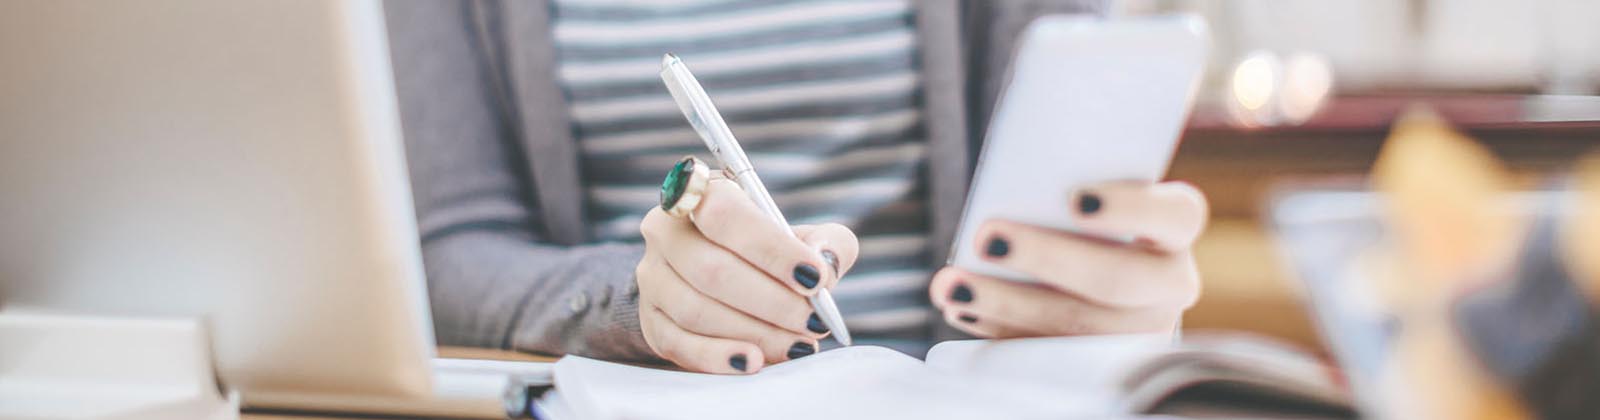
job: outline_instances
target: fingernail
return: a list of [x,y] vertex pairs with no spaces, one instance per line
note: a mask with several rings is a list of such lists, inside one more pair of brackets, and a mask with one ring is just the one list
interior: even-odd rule
[[973,301],[974,297],[971,289],[966,284],[958,284],[953,289],[950,295],[951,300],[964,303],[969,303]]
[[958,316],[958,320],[965,323],[971,324],[976,323],[978,319],[975,316],[967,314],[963,314]]
[[820,280],[820,274],[817,268],[807,263],[800,263],[794,270],[794,277],[797,283],[808,289],[816,288]]
[[820,334],[828,333],[830,330],[828,327],[814,311],[807,320],[806,327],[809,331]]
[[803,342],[795,342],[789,349],[787,353],[789,359],[796,359],[814,354],[816,352],[816,348],[809,343]]
[[840,264],[836,254],[830,250],[824,250],[820,252],[822,257],[828,265],[832,268],[835,275],[839,275],[840,271]]
[[1006,256],[1009,252],[1009,242],[1002,237],[996,236],[991,238],[986,247],[986,252],[989,256],[998,258]]
[[747,365],[747,359],[745,355],[741,354],[737,354],[730,357],[729,361],[729,365],[737,371],[741,372],[745,372]]
[[1079,194],[1077,205],[1079,212],[1084,215],[1092,215],[1098,212],[1103,206],[1102,200],[1097,193],[1086,191]]

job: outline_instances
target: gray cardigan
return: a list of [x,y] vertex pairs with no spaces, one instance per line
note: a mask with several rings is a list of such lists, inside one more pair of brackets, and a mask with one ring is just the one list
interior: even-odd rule
[[[549,1],[444,1],[390,0],[385,5],[408,160],[416,204],[434,324],[440,344],[500,348],[548,354],[574,354],[613,360],[655,361],[637,325],[638,295],[633,272],[643,250],[640,244],[594,243],[588,236],[578,158],[565,100],[555,77],[555,52],[549,31]],[[956,0],[914,0],[924,95],[922,107],[931,155],[928,174],[934,261],[944,261],[964,200],[973,160],[1019,30],[1036,16],[1051,13],[1104,13],[1104,0],[998,0],[963,2]],[[935,336],[948,337],[953,331],[942,327]]]

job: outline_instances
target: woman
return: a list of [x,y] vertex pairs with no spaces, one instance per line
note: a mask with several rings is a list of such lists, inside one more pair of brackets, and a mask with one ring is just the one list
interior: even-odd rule
[[[971,162],[1016,34],[1031,18],[1048,12],[1098,13],[1100,2],[999,1],[962,3],[956,1],[626,0],[560,0],[549,2],[391,2],[386,7],[436,329],[441,343],[633,361],[668,361],[694,371],[737,374],[814,353],[828,332],[804,300],[821,288],[831,289],[856,340],[919,354],[934,340],[961,336],[1014,337],[1173,330],[1199,291],[1190,247],[1207,216],[1202,196],[1186,183],[1112,183],[1058,194],[1073,201],[1079,225],[1094,232],[1141,237],[1136,246],[1113,245],[1003,219],[986,221],[978,237],[990,260],[1038,277],[1044,286],[1019,285],[942,266],[964,198]],[[799,235],[791,237],[769,223],[729,180],[711,180],[692,217],[673,217],[656,206],[662,177],[682,155],[706,153],[665,92],[657,73],[664,51],[682,55],[714,98]]]

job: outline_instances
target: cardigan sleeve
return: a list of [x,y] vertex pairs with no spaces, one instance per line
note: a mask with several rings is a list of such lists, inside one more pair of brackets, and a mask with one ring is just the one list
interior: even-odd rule
[[461,1],[433,2],[389,1],[385,7],[408,162],[415,199],[435,332],[440,344],[499,348],[556,355],[573,354],[612,360],[658,361],[645,343],[638,324],[638,294],[633,272],[642,254],[642,244],[557,245],[543,240],[537,220],[539,210],[522,154],[509,129],[510,108],[499,64],[483,25],[473,18],[475,4]]

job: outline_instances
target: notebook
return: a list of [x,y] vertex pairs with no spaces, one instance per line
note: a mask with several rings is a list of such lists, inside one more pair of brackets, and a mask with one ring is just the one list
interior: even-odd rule
[[[1230,338],[1222,340],[1197,339],[1175,344],[1170,334],[1048,338],[998,341],[978,340],[944,342],[931,349],[925,361],[882,347],[858,346],[843,348],[768,367],[755,374],[743,376],[710,375],[640,367],[570,356],[555,363],[555,388],[537,402],[540,419],[714,419],[919,418],[924,419],[1118,417],[1136,417],[1148,414],[1205,414],[1274,417],[1285,406],[1284,418],[1348,417],[1348,396],[1322,364],[1306,355],[1257,340]],[[1243,402],[1269,400],[1267,411]]]

